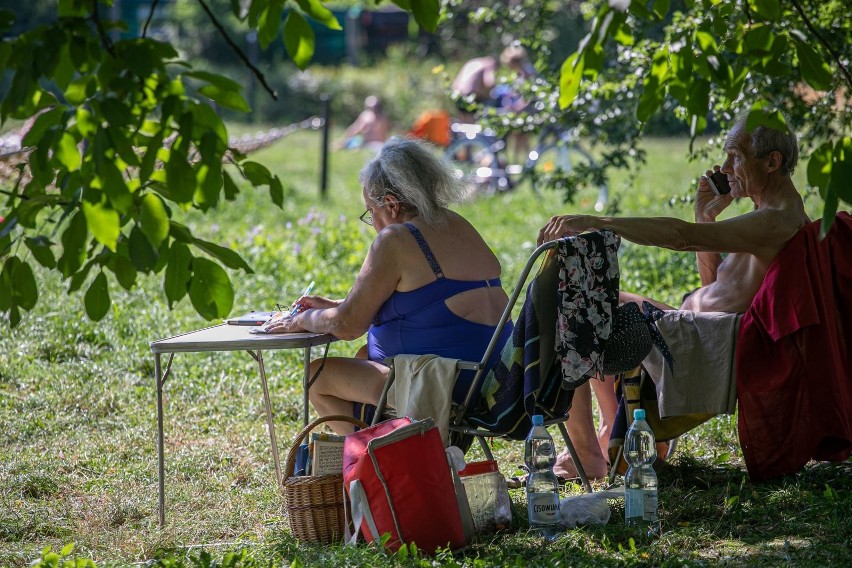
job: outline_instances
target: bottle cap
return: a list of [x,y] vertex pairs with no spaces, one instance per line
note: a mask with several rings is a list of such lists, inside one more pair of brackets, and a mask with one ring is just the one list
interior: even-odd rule
[[532,425],[535,426],[543,425],[544,421],[543,419],[543,415],[538,415],[538,414],[532,416]]
[[634,420],[645,420],[646,416],[645,410],[643,409],[635,409],[634,412]]

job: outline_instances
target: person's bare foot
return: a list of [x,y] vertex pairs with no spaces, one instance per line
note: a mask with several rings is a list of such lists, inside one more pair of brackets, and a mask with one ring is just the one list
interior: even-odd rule
[[[608,473],[607,463],[601,454],[594,456],[578,456],[582,463],[587,477],[591,481],[600,480],[606,478]],[[573,479],[578,477],[577,470],[568,451],[565,450],[558,455],[553,469],[555,474],[559,477],[566,479]]]

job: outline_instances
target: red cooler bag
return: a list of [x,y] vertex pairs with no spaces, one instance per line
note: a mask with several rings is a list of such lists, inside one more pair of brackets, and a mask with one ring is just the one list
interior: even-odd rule
[[387,532],[390,536],[385,546],[395,551],[404,543],[414,542],[419,549],[430,552],[445,548],[456,550],[466,545],[466,532],[471,535],[473,525],[462,486],[448,462],[439,431],[432,420],[413,421],[408,417],[389,420],[347,436],[344,444],[343,483],[349,498],[355,531],[349,542],[353,544],[360,529],[368,543],[377,540]]

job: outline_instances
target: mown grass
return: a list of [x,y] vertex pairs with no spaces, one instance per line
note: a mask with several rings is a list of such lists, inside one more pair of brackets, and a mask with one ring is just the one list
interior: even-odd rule
[[[623,525],[623,503],[611,500],[612,518],[606,526],[577,528],[548,545],[527,533],[523,492],[512,491],[516,515],[512,533],[479,538],[462,556],[439,555],[433,562],[408,550],[393,557],[370,547],[304,546],[289,535],[282,498],[275,488],[256,364],[247,354],[178,354],[166,390],[167,527],[157,527],[156,414],[151,341],[205,325],[186,300],[170,310],[165,303],[160,276],[142,278],[131,293],[111,283],[112,308],[103,322],[92,323],[83,316],[82,297],[65,295],[66,284],[51,274],[40,272],[40,303],[14,331],[3,321],[0,340],[0,566],[26,566],[46,547],[76,543],[69,557],[91,558],[101,566],[141,563],[148,565],[522,566],[805,565],[847,565],[852,535],[852,469],[849,464],[813,464],[797,476],[759,485],[748,482],[737,442],[735,417],[717,417],[684,437],[674,463],[660,472],[660,509],[664,533],[657,541],[641,540]],[[198,235],[232,247],[247,258],[255,274],[231,273],[236,291],[234,314],[293,300],[309,280],[317,280],[317,292],[331,296],[345,295],[372,238],[372,230],[356,220],[363,208],[356,176],[368,152],[334,153],[327,200],[318,199],[319,135],[305,132],[293,135],[254,156],[283,177],[288,193],[284,209],[273,208],[267,195],[249,189],[208,216],[181,214]],[[535,195],[526,188],[460,206],[494,248],[503,263],[506,283],[513,283],[532,247],[539,227],[555,212],[590,210],[591,194],[568,206],[553,191]],[[691,208],[669,200],[690,193],[690,182],[704,167],[685,162],[684,140],[649,140],[649,163],[638,176],[616,178],[611,186],[621,213],[691,217]],[[625,245],[622,249],[622,287],[673,302],[697,283],[692,255]],[[266,357],[279,440],[285,452],[300,427],[300,353],[278,351]],[[512,475],[521,459],[519,443],[494,444],[503,472]],[[332,354],[353,353],[359,342],[333,344]]]

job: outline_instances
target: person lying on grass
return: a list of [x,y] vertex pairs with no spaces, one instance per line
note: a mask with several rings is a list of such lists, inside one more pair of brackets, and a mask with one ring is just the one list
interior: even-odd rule
[[[359,176],[366,210],[360,219],[374,228],[377,234],[350,291],[343,300],[306,295],[295,302],[304,310],[269,327],[270,332],[327,332],[342,340],[353,340],[367,333],[367,344],[353,357],[328,358],[309,392],[310,401],[320,416],[351,413],[369,423],[390,370],[382,361],[398,354],[432,354],[452,358],[480,361],[509,300],[500,282],[500,262],[478,232],[466,219],[446,207],[463,199],[464,191],[450,164],[423,141],[396,136],[385,143],[377,156],[366,165]],[[461,404],[475,372],[463,370],[454,386],[453,400]],[[494,354],[494,362],[514,329],[510,321],[504,328]],[[330,421],[330,427],[341,434],[352,433],[352,424]],[[311,377],[320,369],[321,361],[311,362]]]
[[[790,239],[809,221],[802,198],[790,178],[799,158],[796,136],[790,131],[761,126],[748,131],[745,118],[740,118],[730,131],[723,148],[726,154],[724,163],[709,170],[700,178],[695,200],[695,223],[690,223],[675,218],[603,217],[579,215],[555,216],[541,229],[538,238],[538,244],[587,231],[607,228],[634,243],[683,251],[695,251],[702,286],[685,297],[679,309],[692,311],[741,313],[747,310],[759,289],[769,266]],[[591,381],[601,410],[601,427],[596,436],[592,414],[590,386],[584,385],[575,394],[570,418],[567,422],[569,433],[589,477],[602,478],[607,474],[606,451],[617,408],[611,376],[601,381]],[[750,198],[756,206],[752,212],[717,222],[717,216],[738,198]],[[566,451],[558,456],[555,472],[563,477],[576,477],[576,471]],[[716,194],[707,180],[716,170],[727,176],[730,193]],[[662,309],[676,308],[623,291],[619,299],[621,303],[647,300]]]

